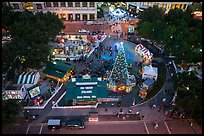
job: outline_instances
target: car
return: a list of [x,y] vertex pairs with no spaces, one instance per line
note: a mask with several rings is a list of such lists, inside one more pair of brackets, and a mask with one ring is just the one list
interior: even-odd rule
[[92,21],[88,21],[83,24],[87,25],[93,25],[93,22]]
[[95,22],[94,25],[103,25],[103,22]]
[[100,34],[101,32],[101,30],[100,29],[96,29],[91,32],[94,34]]
[[49,119],[48,122],[48,129],[60,129],[61,127],[61,120],[59,119]]
[[70,120],[66,122],[66,126],[65,127],[69,129],[77,128],[80,129],[84,129],[85,127],[85,123],[83,121],[77,120]]
[[78,31],[80,32],[78,33],[88,33],[90,32],[84,29],[82,29]]

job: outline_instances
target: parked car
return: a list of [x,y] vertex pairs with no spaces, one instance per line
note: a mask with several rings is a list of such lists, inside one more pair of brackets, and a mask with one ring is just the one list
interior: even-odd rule
[[84,129],[85,127],[85,123],[83,121],[77,120],[70,120],[66,122],[66,126],[65,127],[69,129],[77,128],[78,129]]
[[99,34],[101,33],[101,30],[100,29],[96,29],[92,31],[92,35]]
[[103,25],[103,22],[95,22],[94,25]]
[[89,31],[84,29],[82,29],[78,31],[80,32],[78,33],[89,33]]
[[48,129],[60,129],[61,127],[61,120],[59,119],[49,119],[48,122]]
[[93,25],[93,22],[91,21],[88,21],[84,22],[84,25]]

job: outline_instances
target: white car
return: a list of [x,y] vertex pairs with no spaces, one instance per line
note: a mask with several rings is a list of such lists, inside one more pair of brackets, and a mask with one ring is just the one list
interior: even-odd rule
[[78,31],[80,32],[78,33],[88,33],[90,32],[84,29],[82,29]]
[[92,21],[88,21],[83,24],[87,25],[93,25],[93,22]]
[[103,25],[103,22],[95,22],[94,25]]

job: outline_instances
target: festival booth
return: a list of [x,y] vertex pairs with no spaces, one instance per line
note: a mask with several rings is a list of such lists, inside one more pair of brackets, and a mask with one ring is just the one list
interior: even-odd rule
[[27,98],[27,91],[26,93],[27,88],[37,85],[39,81],[40,77],[40,73],[36,71],[32,70],[28,72],[24,72],[19,75],[15,80],[15,84],[11,84],[6,86],[3,91],[3,95],[5,96],[2,96],[6,99],[23,99]]
[[2,91],[2,95],[3,99],[7,100],[8,99],[14,99],[25,100],[27,95],[25,85],[23,84],[15,84],[11,85],[7,85]]
[[90,77],[89,75],[85,75],[81,78],[72,78],[72,82],[68,82],[67,85],[66,89],[67,91],[64,98],[63,99],[65,103],[68,101],[72,101],[72,105],[75,106],[82,106],[91,105],[95,105],[99,102],[104,102],[108,101],[109,97],[108,96],[108,92],[106,86],[106,81],[102,81],[102,78],[100,77]]
[[28,93],[30,97],[33,101],[34,105],[39,105],[43,104],[44,101],[42,97],[41,96],[41,91],[38,85],[34,85],[36,86],[33,86],[27,89]]
[[70,77],[71,76],[71,72],[74,70],[74,66],[65,64],[65,62],[60,60],[54,60],[56,61],[51,61],[51,62],[47,64],[46,68],[43,70],[44,76],[51,79],[62,83],[62,82],[66,82]]
[[96,41],[93,36],[89,35],[87,35],[87,40],[91,43],[96,43]]
[[139,45],[136,45],[135,49],[136,53],[137,51],[139,55],[142,56],[142,57],[146,63],[150,63],[151,62],[153,57],[153,53],[152,53],[146,48],[141,44],[137,44]]
[[150,92],[153,87],[153,85],[155,81],[149,78],[148,78],[143,82],[142,87],[139,88],[139,95],[141,98],[145,98],[148,93]]
[[158,68],[157,67],[153,67],[150,65],[148,66],[146,66],[142,68],[142,74],[143,72],[142,76],[142,80],[143,79],[149,78],[155,81],[157,80],[158,74]]
[[37,84],[40,78],[40,73],[36,71],[30,70],[32,71],[26,72],[21,73],[17,78],[16,83],[17,84],[24,84],[26,88],[28,88]]

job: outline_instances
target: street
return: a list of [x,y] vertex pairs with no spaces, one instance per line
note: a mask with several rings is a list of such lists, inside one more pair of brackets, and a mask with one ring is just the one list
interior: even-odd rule
[[[62,125],[61,129],[57,130],[49,130],[47,126],[47,123],[41,123],[30,125],[24,126],[16,124],[17,125],[10,126],[6,128],[8,130],[3,130],[3,134],[7,133],[8,134],[195,134],[195,131],[191,128],[186,120],[182,120],[162,121],[158,121],[159,126],[156,130],[154,127],[154,123],[153,121],[143,120],[145,121],[142,120],[138,121],[112,121],[92,122],[85,122],[85,129],[70,129],[64,128]],[[197,134],[201,134],[203,132],[198,130],[197,129]]]

